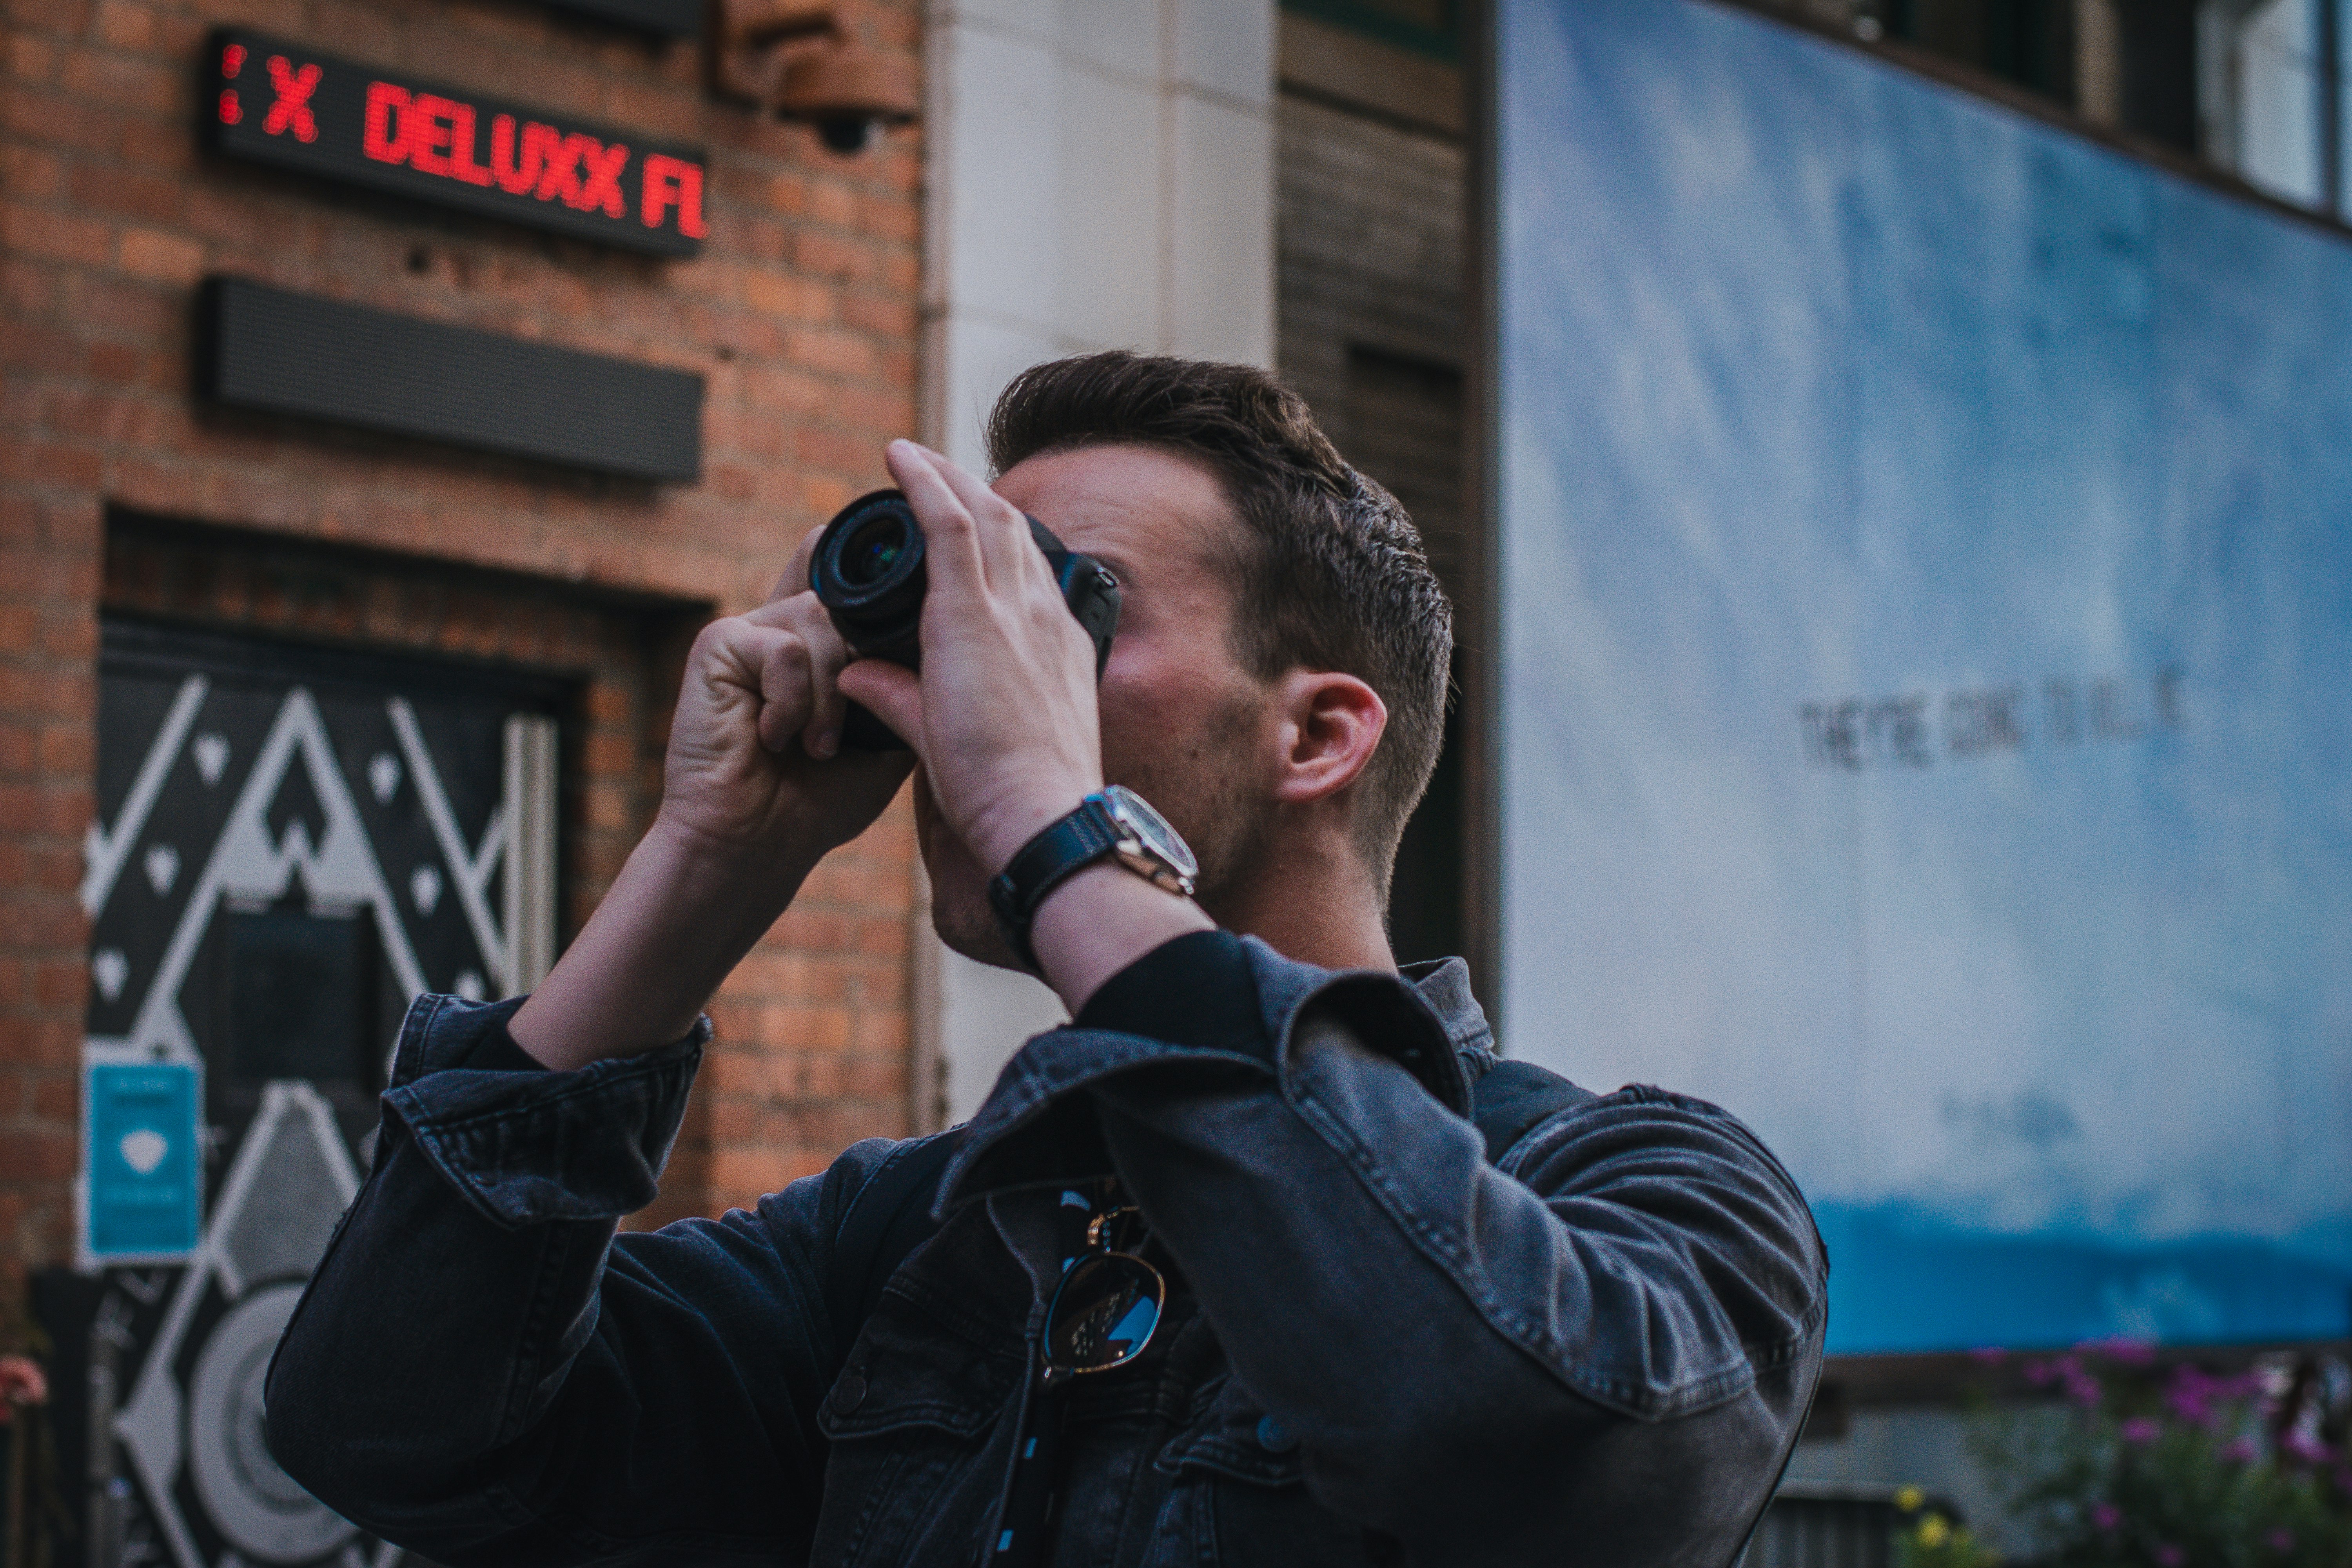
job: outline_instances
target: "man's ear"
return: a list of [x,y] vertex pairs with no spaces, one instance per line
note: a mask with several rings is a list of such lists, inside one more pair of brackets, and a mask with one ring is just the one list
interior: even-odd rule
[[1329,797],[1352,784],[1367,766],[1383,732],[1388,714],[1379,695],[1362,679],[1343,673],[1293,670],[1276,681],[1281,715],[1274,798],[1285,804],[1307,804]]

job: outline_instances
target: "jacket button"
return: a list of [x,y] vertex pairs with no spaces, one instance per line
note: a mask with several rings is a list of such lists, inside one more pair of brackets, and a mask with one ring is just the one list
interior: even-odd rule
[[854,1371],[845,1373],[837,1381],[832,1392],[830,1402],[837,1413],[845,1415],[853,1411],[862,1404],[867,1393],[867,1384],[862,1375]]
[[1255,1438],[1261,1447],[1273,1454],[1285,1454],[1296,1448],[1298,1441],[1270,1415],[1261,1418],[1255,1428]]

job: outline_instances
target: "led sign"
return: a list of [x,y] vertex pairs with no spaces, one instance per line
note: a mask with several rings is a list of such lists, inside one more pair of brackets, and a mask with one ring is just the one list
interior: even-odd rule
[[699,0],[549,0],[555,9],[594,17],[662,37],[688,37],[701,30],[703,7]]
[[366,309],[235,279],[210,279],[198,298],[196,372],[199,394],[224,405],[375,429],[655,482],[692,482],[700,472],[702,379],[688,373]]
[[225,155],[375,188],[625,248],[672,256],[695,255],[707,233],[705,159],[698,148],[650,142],[627,132],[376,68],[243,29],[218,29],[210,37],[210,84],[202,102],[209,144]]

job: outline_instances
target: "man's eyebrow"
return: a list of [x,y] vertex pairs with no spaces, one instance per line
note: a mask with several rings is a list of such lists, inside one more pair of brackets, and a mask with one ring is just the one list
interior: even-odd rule
[[1107,551],[1087,552],[1111,570],[1114,575],[1119,578],[1123,585],[1130,580],[1131,574],[1123,555]]

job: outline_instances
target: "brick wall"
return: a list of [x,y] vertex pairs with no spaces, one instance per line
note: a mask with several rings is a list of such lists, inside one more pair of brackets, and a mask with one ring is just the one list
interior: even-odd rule
[[[575,893],[593,900],[650,812],[679,605],[740,609],[762,598],[797,535],[878,478],[880,443],[914,427],[920,144],[905,132],[856,161],[823,153],[811,135],[705,98],[696,53],[511,0],[14,0],[0,31],[0,1268],[11,1273],[68,1253],[76,1076],[88,961],[76,888],[92,793],[97,614],[105,601],[371,645],[542,652],[593,676]],[[197,53],[205,28],[226,21],[261,27],[355,57],[709,147],[711,234],[698,259],[657,262],[207,158],[195,142]],[[187,351],[193,286],[218,271],[414,314],[692,370],[707,378],[705,479],[696,487],[647,487],[193,404]],[[660,1210],[714,1211],[820,1166],[849,1138],[906,1126],[912,837],[902,805],[828,864],[714,1007],[720,1033]],[[854,18],[869,44],[916,53],[919,0],[861,0]],[[333,545],[296,574],[313,590],[284,590],[299,541]],[[447,563],[508,574],[453,579]]]

